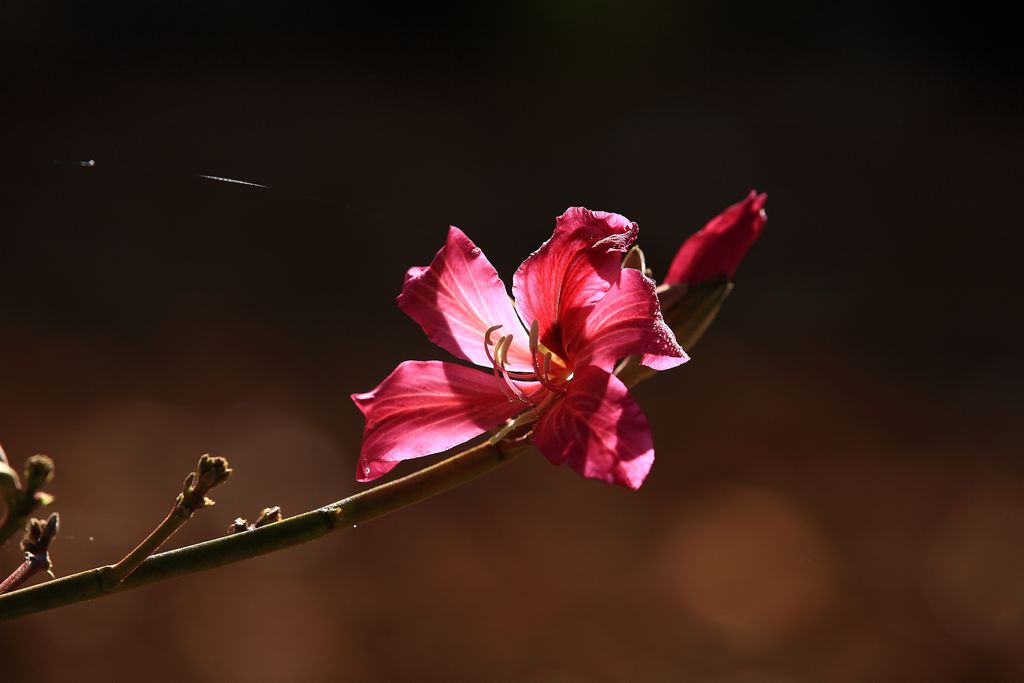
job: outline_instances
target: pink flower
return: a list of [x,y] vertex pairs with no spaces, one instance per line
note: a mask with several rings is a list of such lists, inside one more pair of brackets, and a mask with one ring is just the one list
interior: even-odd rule
[[521,264],[513,279],[514,303],[491,263],[463,232],[451,226],[446,243],[429,266],[409,269],[397,303],[418,324],[432,341],[459,358],[486,367],[488,371],[442,361],[404,361],[374,390],[351,397],[367,419],[356,479],[368,482],[388,472],[401,461],[444,451],[524,414],[538,417],[533,434],[534,445],[554,464],[565,463],[584,476],[636,488],[642,484],[655,457],[646,417],[612,371],[619,358],[642,353],[644,365],[663,371],[689,360],[662,319],[654,283],[637,270],[621,267],[622,255],[637,237],[637,225],[616,214],[571,207],[557,221],[553,236]]
[[757,239],[766,221],[766,215],[763,208],[766,201],[766,194],[758,194],[752,189],[747,198],[730,206],[684,242],[671,264],[664,284],[695,284],[718,277],[732,278],[745,254]]

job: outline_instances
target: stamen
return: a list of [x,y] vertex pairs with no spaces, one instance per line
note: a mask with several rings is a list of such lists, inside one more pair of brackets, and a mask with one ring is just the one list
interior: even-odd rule
[[[501,339],[496,343],[492,341],[491,337],[496,330],[500,329],[503,325],[496,325],[487,329],[485,333],[484,344],[484,348],[487,359],[493,366],[506,364],[508,348],[506,346],[504,357],[500,360],[496,358],[497,352],[497,346],[501,343]],[[537,377],[534,373],[503,370],[504,374],[508,375],[512,379],[518,381],[537,381]],[[495,346],[495,355],[491,351],[490,346]]]
[[500,364],[503,376],[509,387],[518,398],[525,403],[533,405],[535,402],[530,399],[526,394],[513,383],[509,372],[505,367],[507,363],[507,357],[509,349],[513,340],[513,335],[510,334],[503,338],[503,342],[500,349],[496,349],[496,353],[500,355]]
[[[495,325],[486,330],[484,338],[484,347],[485,353],[493,368],[493,373],[503,394],[511,401],[518,400],[529,405],[538,405],[535,401],[514,383],[521,381],[536,381],[552,392],[564,393],[566,389],[564,382],[555,382],[550,378],[553,354],[542,345],[539,339],[539,321],[534,320],[530,327],[529,344],[534,373],[507,370],[508,355],[513,339],[513,334],[503,336],[496,342],[492,341],[492,335],[503,325]],[[494,347],[493,354],[490,346]]]
[[539,321],[535,320],[531,323],[529,342],[533,366],[536,376],[536,380],[540,382],[544,387],[553,392],[565,392],[564,386],[559,386],[552,382],[549,376],[550,372],[552,354],[549,350],[545,355],[542,370],[540,357],[541,355],[541,345],[539,339]]
[[503,367],[507,362],[507,352],[512,340],[512,335],[504,335],[498,342],[495,347],[495,357],[499,365]]
[[493,365],[494,376],[498,381],[499,387],[508,399],[512,401],[517,399],[529,405],[536,405],[533,401],[513,383],[508,371],[504,367],[507,361],[507,353],[513,339],[511,334],[501,338],[495,346]]
[[494,332],[502,327],[502,325],[496,325],[487,329],[485,333],[484,344],[484,350],[489,362],[493,365],[495,361],[491,354],[489,347],[494,343],[491,340],[491,336]]
[[564,384],[557,384],[550,379],[551,366],[553,353],[547,352],[544,357],[542,377],[544,377],[544,381],[542,383],[551,391],[561,393],[565,392],[566,388]]
[[510,389],[508,384],[504,381],[499,368],[495,365],[493,373],[497,381],[500,390],[505,395],[509,402],[514,402],[516,398]]
[[531,324],[530,328],[529,343],[529,347],[534,371],[539,381],[546,386],[545,379],[543,378],[544,374],[541,369],[538,358],[539,346],[539,321],[535,319]]
[[511,378],[518,381],[538,381],[537,375],[534,373],[506,370],[506,371]]

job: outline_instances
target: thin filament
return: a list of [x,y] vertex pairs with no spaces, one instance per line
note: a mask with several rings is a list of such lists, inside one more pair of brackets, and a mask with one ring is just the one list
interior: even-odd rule
[[536,375],[536,379],[546,388],[550,391],[560,392],[565,390],[552,383],[548,376],[550,370],[551,352],[546,353],[543,370],[542,371],[540,357],[539,324],[539,320],[534,320],[530,328],[530,336],[529,341],[533,367]]
[[499,387],[509,400],[517,400],[530,405],[535,404],[513,382],[505,366],[507,359],[507,352],[513,338],[512,334],[501,338],[496,344],[492,363],[494,375],[498,382]]

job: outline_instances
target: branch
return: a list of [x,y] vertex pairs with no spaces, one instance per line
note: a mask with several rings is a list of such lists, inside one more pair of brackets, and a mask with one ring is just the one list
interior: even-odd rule
[[154,553],[182,526],[188,521],[197,510],[214,505],[213,501],[206,495],[215,487],[226,481],[232,472],[226,459],[218,457],[212,457],[208,454],[201,456],[195,471],[190,473],[184,481],[182,493],[178,495],[174,505],[163,521],[135,548],[115,565],[104,569],[104,581],[111,586],[121,582],[139,567],[145,559]]
[[[351,527],[449,490],[494,469],[533,448],[528,438],[504,438],[512,431],[517,431],[536,418],[536,413],[527,413],[480,445],[468,448],[440,462],[393,481],[374,487],[318,509],[250,530],[247,525],[233,525],[231,535],[159,554],[151,555],[119,582],[111,582],[117,565],[108,565],[0,596],[0,621],[11,619],[133,588],[165,579],[215,568],[311,541],[337,529]],[[672,326],[684,350],[692,348],[709,326],[732,287],[732,282],[721,280],[688,288],[684,285],[659,287],[659,296],[667,323]],[[630,388],[655,372],[639,364],[639,357],[630,357],[620,364],[615,372]],[[159,527],[132,555],[144,557],[166,539]],[[160,542],[149,548],[155,534]]]
[[369,489],[321,508],[262,527],[151,556],[122,582],[113,584],[104,579],[114,566],[100,567],[0,596],[0,621],[11,619],[133,588],[157,581],[214,568],[314,540],[334,530],[360,524],[448,490],[490,471],[531,449],[532,445],[525,441],[503,441],[493,444],[489,441],[465,450],[445,460],[401,478]]

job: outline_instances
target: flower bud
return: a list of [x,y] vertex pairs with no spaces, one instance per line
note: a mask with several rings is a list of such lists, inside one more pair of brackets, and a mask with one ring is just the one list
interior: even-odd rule
[[54,464],[51,458],[45,455],[37,455],[32,456],[26,461],[24,469],[25,487],[26,491],[34,492],[41,488],[50,481],[51,481],[54,475]]
[[752,190],[746,199],[731,205],[683,243],[672,262],[665,279],[664,284],[697,284],[719,277],[732,278],[745,254],[757,239],[766,221],[764,207],[767,195]]
[[178,497],[178,503],[186,517],[201,508],[214,505],[214,501],[206,495],[210,490],[226,481],[232,472],[228,462],[225,458],[204,454],[199,460],[196,470],[188,474],[184,480],[182,493]]
[[250,526],[245,518],[238,517],[228,526],[227,532],[229,535],[243,532],[249,530]]
[[28,523],[25,534],[21,542],[21,549],[27,553],[42,554],[47,552],[50,544],[59,531],[59,513],[53,512],[46,521],[33,518]]
[[197,469],[198,477],[197,487],[201,487],[206,490],[208,490],[224,482],[230,475],[232,471],[229,466],[228,461],[224,458],[205,454],[200,458]]
[[258,517],[254,524],[254,528],[258,528],[281,520],[283,516],[280,506],[266,507],[260,512]]

